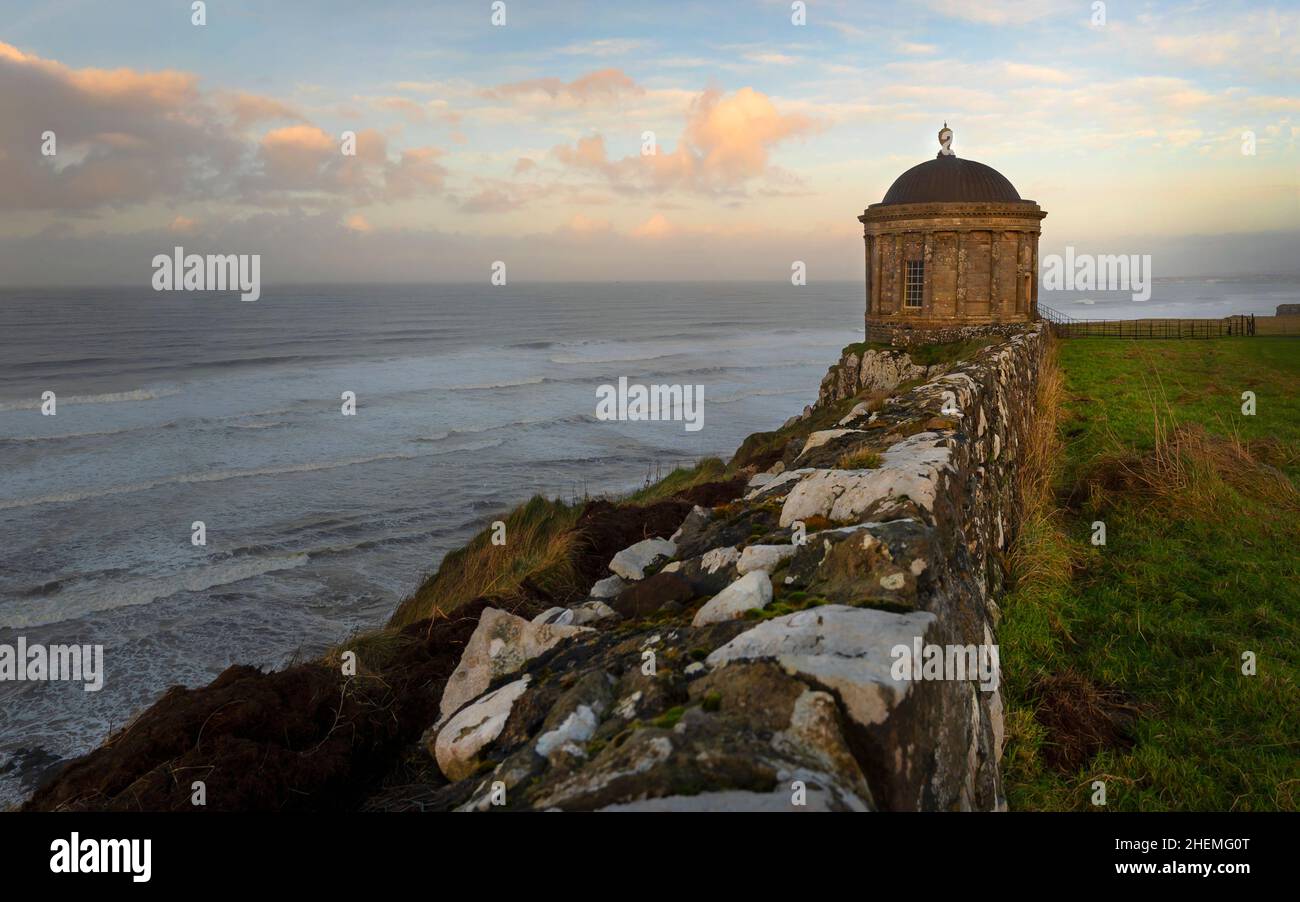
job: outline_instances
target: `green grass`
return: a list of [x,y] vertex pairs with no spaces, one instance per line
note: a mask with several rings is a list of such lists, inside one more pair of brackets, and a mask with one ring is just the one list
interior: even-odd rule
[[508,599],[517,594],[525,581],[549,594],[560,596],[572,591],[577,578],[573,560],[573,547],[576,535],[572,528],[583,506],[537,496],[503,516],[506,544],[494,544],[492,526],[478,533],[467,545],[446,555],[434,575],[426,579],[416,591],[399,605],[389,622],[389,626],[399,628],[432,616],[435,610],[446,613],[477,597]]
[[998,336],[986,336],[953,342],[919,345],[906,349],[914,363],[925,366],[954,363],[961,360],[968,360],[981,350],[992,345],[1001,343],[1004,339]]
[[856,450],[847,452],[841,456],[837,462],[837,466],[841,469],[876,469],[882,466],[883,456],[878,452],[870,450]]
[[885,350],[894,350],[905,351],[915,363],[926,366],[955,362],[959,360],[968,359],[984,348],[1002,342],[1002,338],[995,336],[988,336],[949,342],[918,345],[906,348],[897,347],[885,342],[862,341],[849,344],[842,349],[840,359],[849,353],[854,353],[860,356],[870,351]]
[[[1000,634],[1007,707],[1006,788],[1012,809],[1088,809],[1094,779],[1107,781],[1107,810],[1297,810],[1300,806],[1300,511],[1295,488],[1300,472],[1300,339],[1257,338],[1148,342],[1090,339],[1057,342],[1065,387],[1043,503],[1026,502],[1026,522],[1012,556],[1016,586],[1004,599]],[[1062,674],[1123,702],[1121,726],[1130,739],[1088,755],[1075,769],[1050,766],[1051,754],[1073,740],[1047,728],[1048,686],[1061,685]],[[1248,650],[1257,655],[1257,676],[1243,676],[1240,656]],[[1256,392],[1257,415],[1242,416],[1241,392]],[[1091,545],[1091,523],[1105,521],[1106,546]]]
[[694,467],[676,469],[658,481],[647,485],[631,494],[626,500],[632,503],[643,504],[666,499],[693,487],[727,478],[725,462],[715,457],[701,459]]

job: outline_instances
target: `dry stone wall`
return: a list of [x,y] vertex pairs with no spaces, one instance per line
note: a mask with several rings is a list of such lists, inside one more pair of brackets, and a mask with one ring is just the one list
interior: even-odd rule
[[[424,803],[426,809],[789,810],[993,810],[1005,807],[999,769],[1003,724],[998,672],[919,680],[910,666],[899,671],[900,651],[933,646],[978,652],[996,646],[1001,559],[1016,529],[1015,475],[1033,416],[1036,378],[1046,338],[1040,326],[1031,326],[880,405],[859,404],[764,473],[752,473],[743,499],[711,508],[695,507],[677,531],[614,558],[612,572],[582,605],[552,608],[530,622],[502,613],[484,614],[445,698],[424,741],[449,781]],[[829,375],[819,404],[839,403],[881,380],[917,378],[910,360],[858,358]],[[841,467],[857,459],[877,465]]]

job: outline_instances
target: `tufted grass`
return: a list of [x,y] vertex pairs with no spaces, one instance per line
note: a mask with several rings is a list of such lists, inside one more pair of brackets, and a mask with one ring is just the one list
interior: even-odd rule
[[[1094,339],[1057,343],[1062,380],[1046,434],[1037,438],[1021,478],[1025,520],[1010,562],[1014,587],[1004,598],[1000,632],[1007,710],[1004,780],[1012,809],[1090,810],[1093,780],[1107,782],[1107,810],[1300,810],[1300,554],[1300,465],[1300,339],[1235,339],[1146,342]],[[1256,392],[1257,414],[1243,417],[1241,392]],[[1256,655],[1257,675],[1242,675],[1242,652]],[[1093,522],[1105,522],[1106,545],[1091,544]]]
[[836,466],[841,469],[851,470],[860,469],[877,469],[883,465],[883,457],[878,451],[858,449],[844,453],[838,460]]
[[726,465],[720,458],[710,457],[699,460],[695,466],[688,468],[678,467],[656,482],[647,481],[646,485],[631,494],[626,500],[631,503],[643,504],[670,498],[681,492],[694,487],[726,478]]
[[503,517],[507,541],[505,545],[492,544],[492,527],[485,528],[465,546],[449,553],[444,557],[436,573],[424,580],[414,593],[401,602],[389,622],[389,626],[399,628],[432,616],[437,611],[446,613],[475,598],[484,597],[507,599],[517,594],[525,582],[550,594],[564,595],[575,587],[577,575],[573,561],[576,533],[572,530],[582,507],[536,496]]

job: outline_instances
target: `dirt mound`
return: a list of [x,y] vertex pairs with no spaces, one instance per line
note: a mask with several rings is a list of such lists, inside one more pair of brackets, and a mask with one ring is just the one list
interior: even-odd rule
[[644,539],[656,537],[668,538],[677,530],[693,506],[692,502],[684,500],[668,500],[642,506],[631,505],[623,506],[604,500],[588,502],[574,527],[581,536],[576,546],[577,554],[576,567],[583,583],[589,587],[593,582],[611,575],[607,565],[616,553]]
[[1098,686],[1072,669],[1043,678],[1036,687],[1040,700],[1034,714],[1035,718],[1047,731],[1047,741],[1044,747],[1044,758],[1049,766],[1063,773],[1075,773],[1104,748],[1131,748],[1130,729],[1139,712],[1121,691]]
[[[345,678],[338,667],[315,661],[268,673],[243,665],[231,666],[206,688],[174,688],[96,751],[70,763],[24,805],[24,810],[334,810],[355,807],[366,785],[386,769],[403,744],[411,742],[436,718],[438,699],[486,603],[467,604],[448,619],[415,623],[388,639],[383,655],[358,642],[359,675]],[[191,803],[194,780],[206,783],[206,808]],[[381,669],[370,668],[368,659],[383,659]]]
[[713,507],[729,503],[741,497],[746,491],[747,479],[741,475],[730,480],[709,482],[690,487],[676,494],[674,498],[686,501],[693,505]]

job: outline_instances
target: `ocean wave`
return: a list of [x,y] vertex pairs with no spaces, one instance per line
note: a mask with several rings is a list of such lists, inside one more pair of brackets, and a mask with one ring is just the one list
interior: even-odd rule
[[706,398],[706,402],[717,404],[728,404],[750,398],[761,397],[793,395],[808,395],[810,391],[805,387],[797,388],[744,391],[736,392],[729,395],[724,395],[711,398]]
[[147,491],[167,485],[216,482],[234,479],[293,474],[338,468],[383,461],[412,459],[423,455],[391,453],[363,457],[285,466],[238,470],[190,473],[141,482],[88,490],[66,492],[0,502],[0,510],[23,508],[43,504],[76,502],[104,497]]
[[309,559],[307,552],[268,557],[241,557],[156,578],[126,580],[115,584],[111,581],[93,580],[83,588],[65,591],[37,600],[0,605],[0,626],[13,629],[29,629],[80,618],[99,612],[148,604],[181,592],[199,592],[229,585],[264,574],[303,566]]
[[26,443],[50,441],[62,441],[123,434],[145,428],[155,428],[152,426],[136,426],[117,429],[55,434],[43,436],[37,435],[0,437],[0,445],[8,443]]
[[597,364],[633,362],[662,359],[693,353],[697,349],[682,349],[666,353],[649,354],[644,352],[621,355],[586,356],[570,354],[555,355],[549,358],[550,362],[558,364]]
[[455,391],[472,391],[496,389],[541,384],[547,381],[544,377],[531,377],[525,379],[449,386],[446,390]]
[[461,436],[476,435],[502,430],[525,428],[531,426],[569,425],[588,422],[596,422],[594,415],[582,414],[573,414],[566,417],[546,417],[473,427],[462,427],[445,430],[425,436],[417,436],[413,440],[419,442],[440,442]]
[[[58,405],[104,404],[148,401],[180,394],[180,389],[137,389],[129,391],[95,395],[74,395],[57,397]],[[29,400],[0,402],[0,411],[39,409],[44,403],[38,398]]]

